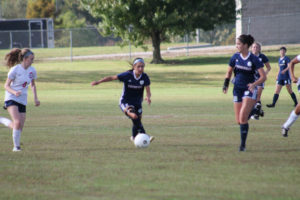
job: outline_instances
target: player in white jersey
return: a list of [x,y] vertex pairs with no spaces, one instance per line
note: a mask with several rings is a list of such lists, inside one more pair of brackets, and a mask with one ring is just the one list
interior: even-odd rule
[[[282,129],[282,134],[284,137],[288,137],[288,133],[289,129],[292,125],[298,118],[300,115],[300,103],[298,103],[296,107],[291,113],[289,117],[285,123],[283,124]],[[300,55],[298,55],[289,63],[289,67],[288,67],[290,71],[292,81],[298,85],[298,91],[300,94],[300,77],[298,80],[295,76],[294,72],[294,68],[295,64],[300,63]]]
[[30,83],[34,96],[35,107],[40,105],[40,101],[38,100],[35,82],[35,80],[37,77],[35,69],[31,66],[34,60],[34,56],[33,52],[29,49],[19,49],[15,48],[10,51],[5,57],[6,65],[10,68],[7,79],[5,83],[5,103],[4,108],[7,109],[11,117],[12,121],[10,125],[13,130],[13,142],[14,146],[13,151],[15,152],[21,150],[20,145],[20,139],[21,133],[23,129],[26,117],[27,93],[28,87]]

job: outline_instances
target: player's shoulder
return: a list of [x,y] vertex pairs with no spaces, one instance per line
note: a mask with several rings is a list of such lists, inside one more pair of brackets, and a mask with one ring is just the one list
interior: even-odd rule
[[36,72],[36,71],[35,67],[31,66],[28,68],[30,71]]
[[240,57],[240,53],[238,52],[237,52],[233,54],[232,57],[233,58],[239,58]]
[[258,60],[259,62],[259,57],[252,53],[250,53],[249,58],[251,60],[257,61]]
[[148,74],[143,72],[142,76],[143,75],[144,76],[142,77],[149,78]]

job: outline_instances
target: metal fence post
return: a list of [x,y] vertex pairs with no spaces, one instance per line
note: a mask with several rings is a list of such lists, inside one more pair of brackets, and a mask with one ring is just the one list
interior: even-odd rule
[[10,38],[10,49],[14,48],[13,47],[13,41],[12,36],[12,32],[11,31],[9,32]]
[[186,56],[189,56],[189,35],[187,32],[186,36],[186,40],[187,44],[186,49]]
[[73,59],[72,56],[73,58],[72,51],[72,30],[70,30],[70,60],[72,63]]

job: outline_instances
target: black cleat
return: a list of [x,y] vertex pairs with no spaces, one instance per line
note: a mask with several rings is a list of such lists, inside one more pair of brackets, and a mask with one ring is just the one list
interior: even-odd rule
[[259,116],[264,117],[264,112],[265,111],[261,110],[260,109]]
[[289,128],[285,129],[287,128],[282,127],[282,136],[284,137],[288,137],[288,134]]
[[266,106],[269,108],[271,108],[275,107],[275,104],[267,104]]
[[246,147],[244,147],[240,146],[239,148],[239,152],[245,152],[246,151]]

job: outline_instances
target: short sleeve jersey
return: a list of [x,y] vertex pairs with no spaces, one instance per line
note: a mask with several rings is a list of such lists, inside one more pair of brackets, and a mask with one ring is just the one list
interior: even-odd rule
[[297,58],[298,61],[300,61],[300,55],[298,55]]
[[279,58],[278,62],[279,66],[279,71],[277,79],[278,81],[281,80],[290,80],[290,76],[289,71],[287,71],[283,74],[281,74],[282,70],[286,69],[288,66],[289,61],[290,63],[290,58],[286,56],[282,58]]
[[[261,52],[258,56],[259,60],[264,64],[269,62],[269,59],[267,58],[268,57],[263,54]],[[260,78],[259,72],[256,70],[255,73],[255,78],[256,80]]]
[[240,53],[235,53],[231,58],[229,64],[229,66],[234,68],[234,71],[235,77],[233,82],[236,88],[248,88],[247,84],[252,83],[255,81],[255,71],[263,67],[263,62],[260,61],[258,57],[253,54],[249,52],[248,56],[244,59]]
[[131,70],[130,70],[125,72],[118,75],[117,76],[120,81],[124,83],[123,88],[122,97],[121,95],[120,103],[127,103],[133,105],[138,105],[142,104],[143,98],[144,87],[150,85],[150,80],[147,74],[146,73],[142,73],[141,77],[136,77],[133,71]]
[[7,91],[5,91],[5,101],[12,100],[24,105],[27,105],[27,96],[28,86],[31,82],[37,78],[37,74],[35,68],[31,66],[26,69],[23,68],[21,64],[15,65],[17,66],[12,67],[8,73],[8,78],[12,80],[10,87],[14,90],[17,91],[21,91],[21,95],[17,97],[13,94],[12,94]]

